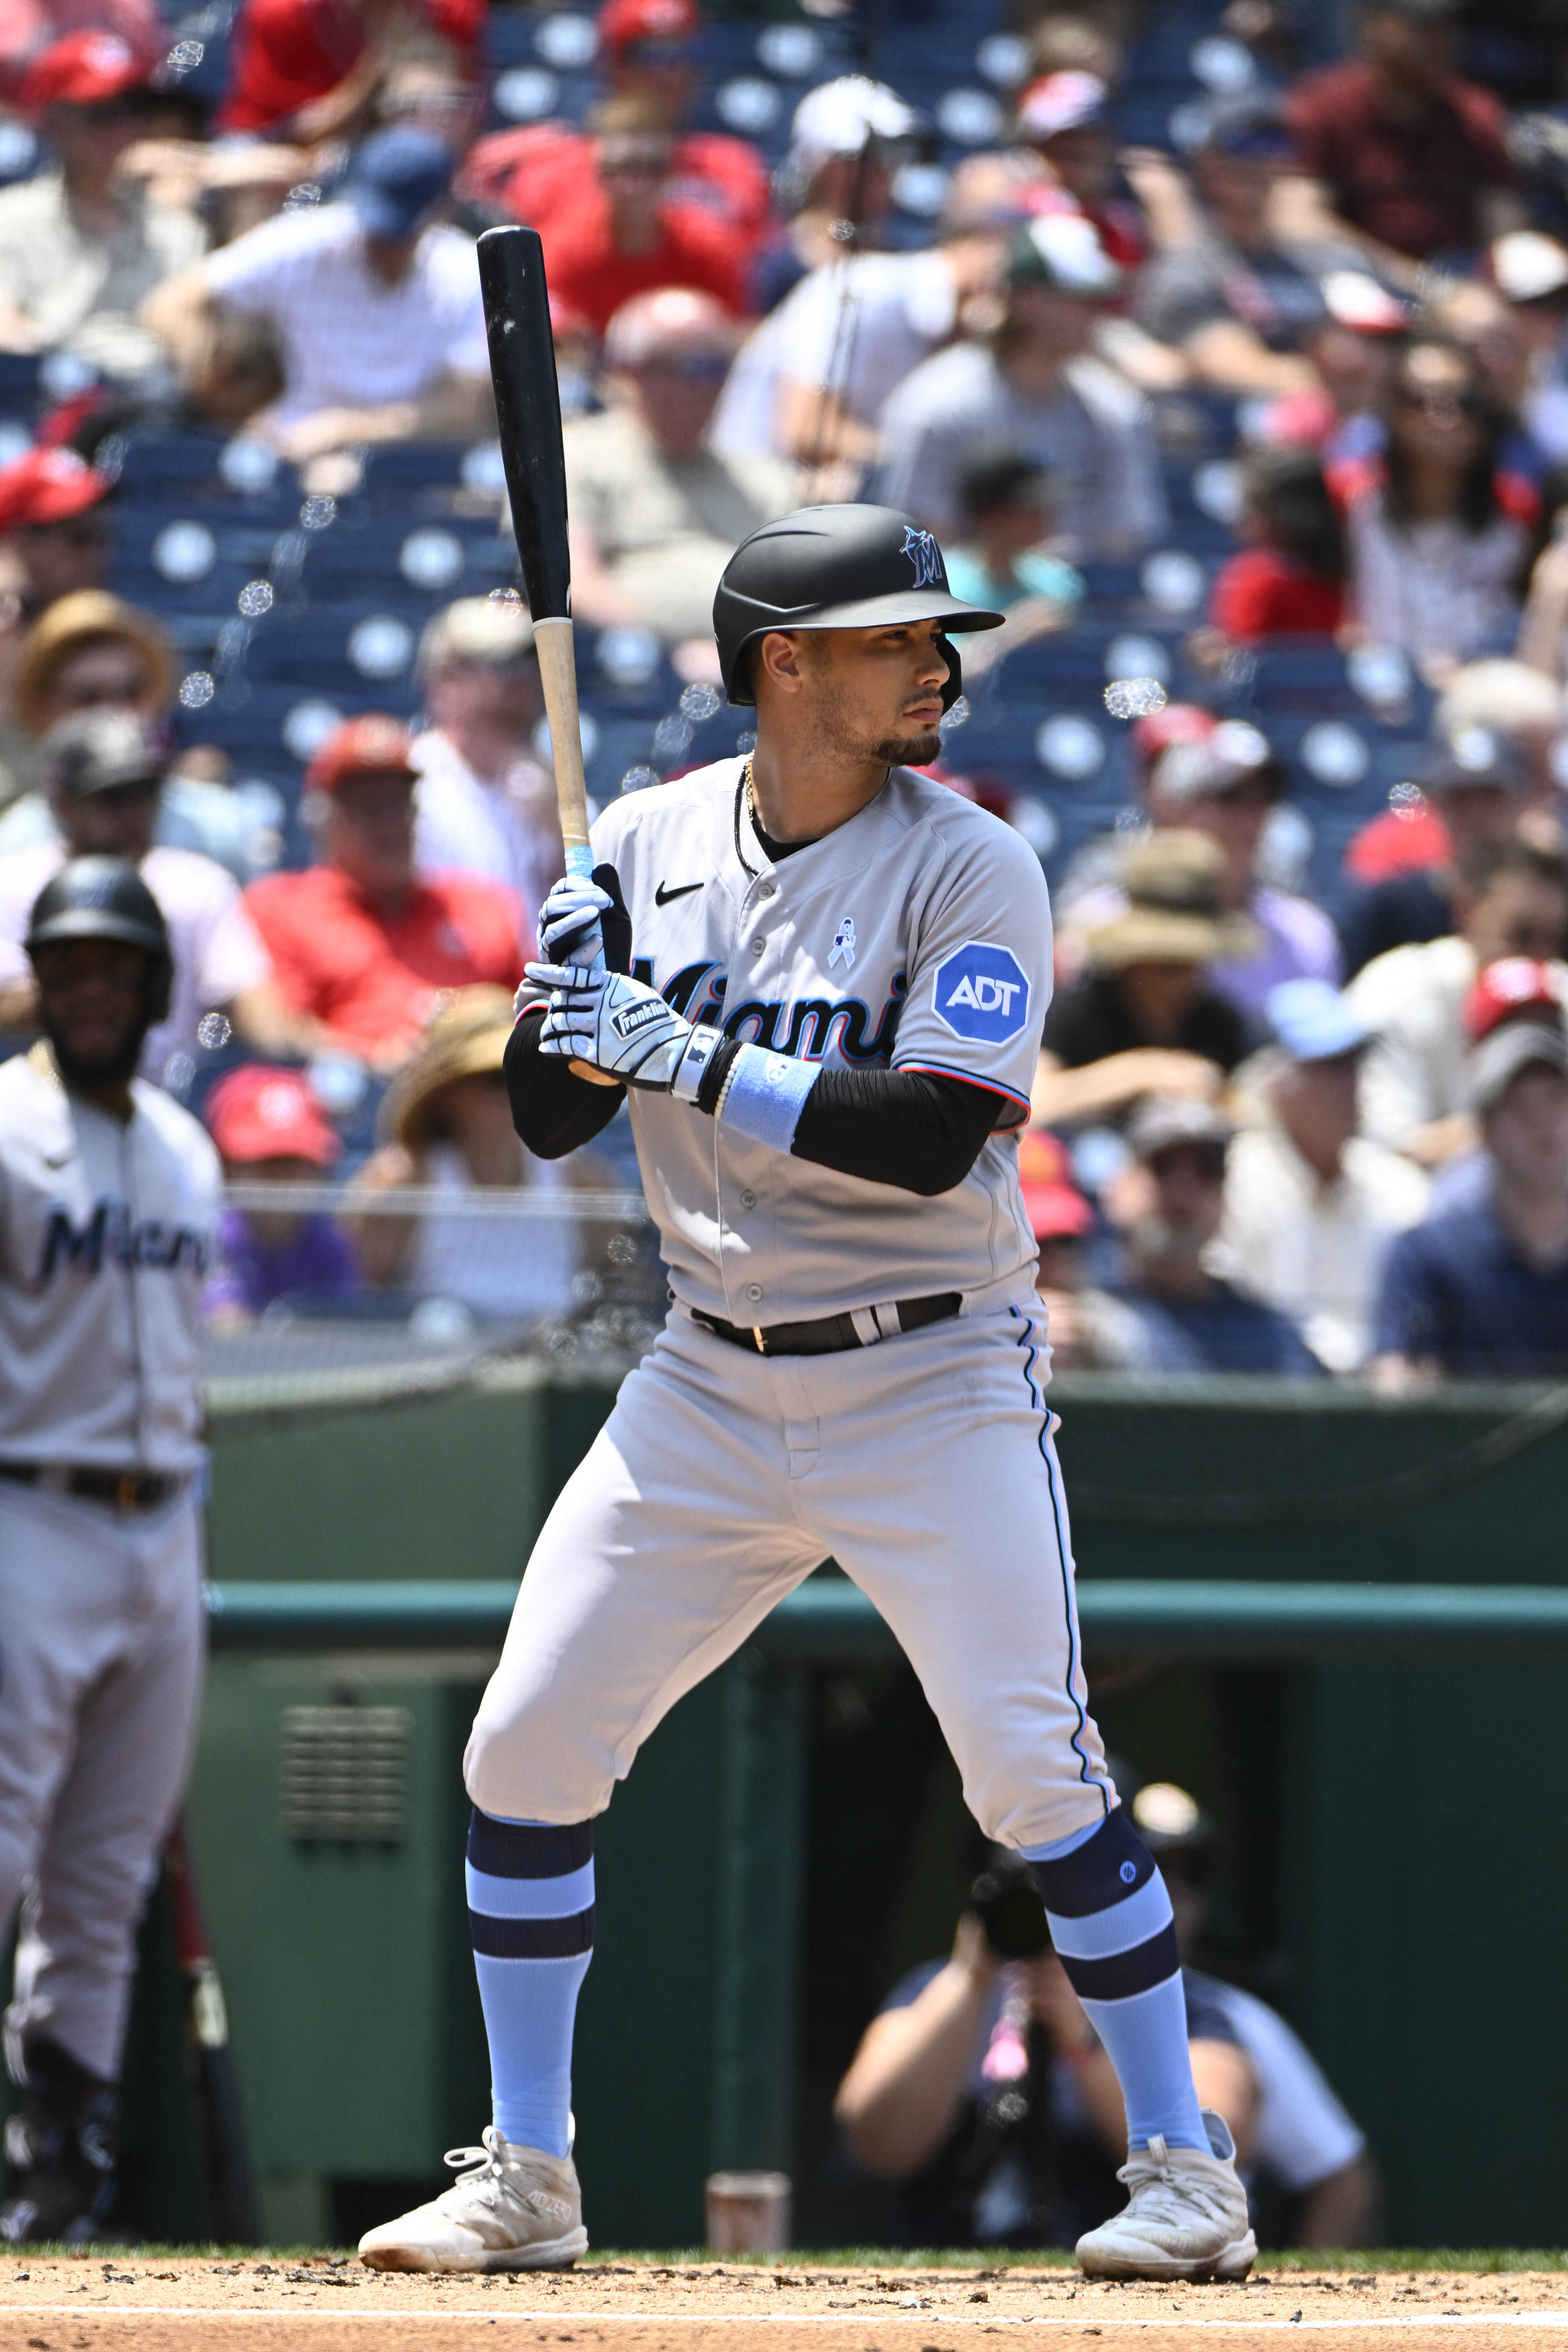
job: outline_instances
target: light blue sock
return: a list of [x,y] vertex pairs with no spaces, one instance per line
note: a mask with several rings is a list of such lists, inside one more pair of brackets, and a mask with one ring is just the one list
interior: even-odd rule
[[565,1827],[497,1820],[475,1809],[468,1834],[466,1874],[470,1927],[491,2061],[494,2124],[506,2139],[563,2158],[570,2152],[570,2058],[576,2004],[591,1956],[594,1892],[591,1823]]
[[1055,1949],[1117,2073],[1127,2116],[1129,2149],[1143,2147],[1157,2134],[1170,2146],[1209,2150],[1191,2073],[1185,1996],[1169,1896],[1154,1860],[1120,1806],[1103,1822],[1066,1840],[1024,1851],[1040,1888]]

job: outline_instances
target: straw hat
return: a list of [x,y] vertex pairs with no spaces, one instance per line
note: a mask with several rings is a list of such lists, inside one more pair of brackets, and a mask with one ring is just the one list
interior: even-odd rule
[[512,1000],[503,989],[478,985],[455,991],[436,1008],[417,1051],[390,1087],[382,1106],[379,1122],[384,1134],[415,1153],[432,1140],[434,1105],[442,1089],[458,1078],[499,1071],[514,1024]]
[[1088,931],[1086,940],[1091,963],[1101,971],[1114,971],[1138,962],[1206,963],[1222,957],[1255,954],[1260,937],[1252,922],[1228,913],[1224,904],[1225,860],[1217,843],[1194,830],[1156,830],[1137,843],[1127,858],[1124,882],[1128,902],[1124,911]]
[[137,706],[147,718],[166,709],[173,686],[173,659],[170,643],[155,616],[106,592],[89,589],[60,597],[41,614],[23,641],[13,694],[13,709],[22,726],[37,734],[60,667],[88,643],[108,637],[130,643],[141,657],[146,674],[146,688]]

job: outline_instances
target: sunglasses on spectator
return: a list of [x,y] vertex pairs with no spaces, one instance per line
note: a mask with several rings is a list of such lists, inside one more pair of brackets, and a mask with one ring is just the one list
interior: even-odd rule
[[130,93],[85,105],[65,106],[58,110],[68,119],[89,128],[112,128],[139,118],[142,110],[134,96]]
[[695,61],[695,52],[690,44],[678,41],[647,40],[628,44],[619,52],[622,62],[637,67],[659,68],[689,64]]
[[1485,402],[1476,394],[1422,389],[1402,385],[1396,392],[1397,404],[1401,406],[1432,415],[1457,412],[1469,418],[1479,419],[1487,414]]
[[23,533],[47,533],[69,545],[82,547],[102,544],[109,539],[108,524],[102,518],[85,514],[79,517],[23,525]]
[[693,383],[715,383],[723,381],[728,373],[730,361],[722,353],[693,353],[684,357],[674,355],[651,357],[642,363],[637,373],[667,376]]
[[665,151],[655,153],[648,152],[617,153],[612,152],[601,158],[599,168],[601,178],[629,177],[661,181],[669,172],[671,158]]
[[1291,153],[1291,142],[1288,138],[1274,131],[1264,130],[1233,135],[1215,144],[1211,152],[1229,159],[1281,161]]

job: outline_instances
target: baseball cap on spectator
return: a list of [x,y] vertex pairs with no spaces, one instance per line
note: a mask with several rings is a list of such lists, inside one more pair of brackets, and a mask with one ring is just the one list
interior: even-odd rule
[[1291,151],[1291,140],[1282,105],[1275,95],[1260,89],[1216,99],[1206,109],[1193,145],[1193,152],[1246,157],[1282,157]]
[[369,236],[392,240],[411,237],[449,192],[455,160],[446,143],[434,133],[411,126],[398,126],[373,134],[356,151],[345,177],[342,193]]
[[1495,1108],[1514,1080],[1526,1068],[1543,1066],[1568,1078],[1568,1039],[1560,1032],[1537,1022],[1511,1023],[1495,1030],[1472,1054],[1467,1071],[1467,1091],[1469,1109],[1480,1116]]
[[1213,713],[1191,703],[1170,702],[1158,711],[1146,714],[1135,720],[1128,732],[1135,761],[1145,777],[1163,751],[1171,743],[1201,740],[1215,731],[1220,722]]
[[421,637],[415,670],[422,686],[450,668],[467,664],[497,668],[513,668],[533,656],[535,646],[533,622],[521,599],[495,601],[484,595],[458,599],[433,617]]
[[52,105],[88,107],[99,105],[147,85],[147,67],[122,37],[103,30],[90,30],[71,34],[49,45],[30,65],[22,82],[17,102],[22,112],[35,116]]
[[1298,1064],[1336,1060],[1361,1049],[1369,1042],[1371,1030],[1343,994],[1324,979],[1302,978],[1277,983],[1266,996],[1266,1013],[1276,1041],[1291,1061]]
[[1006,274],[1009,289],[1035,285],[1090,300],[1104,299],[1121,291],[1126,275],[1106,252],[1092,222],[1078,213],[1058,213],[1037,217],[1018,234],[1009,251]]
[[1019,1172],[1025,1212],[1037,1241],[1084,1235],[1093,1224],[1094,1213],[1091,1203],[1073,1181],[1066,1148],[1055,1135],[1038,1129],[1026,1129],[1019,1140]]
[[1550,966],[1531,958],[1516,956],[1500,959],[1486,966],[1476,980],[1464,1008],[1464,1027],[1471,1042],[1479,1044],[1506,1023],[1521,1018],[1544,1019],[1561,1027],[1564,1021],[1564,1004],[1553,983]]
[[1246,720],[1223,720],[1198,738],[1171,741],[1154,761],[1149,776],[1151,789],[1166,800],[1184,803],[1221,797],[1259,778],[1265,782],[1275,798],[1283,788],[1283,769],[1266,737]]
[[1335,268],[1323,273],[1319,288],[1326,318],[1336,325],[1366,334],[1393,334],[1404,331],[1413,317],[1412,306],[1399,299],[1367,272],[1354,268]]
[[252,1063],[231,1071],[211,1090],[203,1117],[223,1159],[239,1164],[278,1159],[300,1159],[325,1168],[332,1165],[341,1154],[341,1144],[304,1077],[297,1072]]
[[1129,1123],[1125,1139],[1136,1160],[1148,1166],[1168,1150],[1184,1146],[1199,1149],[1222,1166],[1234,1133],[1230,1121],[1209,1103],[1185,1097],[1154,1096],[1144,1098]]
[[1427,795],[1479,785],[1522,795],[1531,789],[1534,778],[1528,759],[1514,740],[1479,726],[1464,726],[1437,743],[1418,779]]
[[858,155],[871,142],[891,142],[909,138],[919,125],[916,114],[889,86],[862,76],[851,74],[821,85],[800,101],[793,119],[788,168],[808,180],[835,157]]
[[601,49],[612,56],[622,56],[629,49],[654,47],[664,52],[690,47],[701,33],[705,19],[695,0],[607,0],[595,19]]
[[411,760],[412,738],[402,722],[382,714],[363,714],[344,721],[327,737],[308,765],[305,776],[306,790],[331,793],[349,775],[363,773],[416,773]]
[[113,479],[88,464],[72,449],[62,447],[35,448],[0,471],[0,533],[27,527],[58,522],[78,515],[109,495],[115,486]]
[[1077,69],[1065,69],[1041,77],[1028,88],[1019,104],[1017,128],[1022,137],[1042,142],[1068,131],[1104,121],[1108,99],[1107,85],[1096,75]]
[[75,801],[135,785],[155,786],[162,782],[169,763],[163,730],[148,723],[137,711],[102,707],[74,713],[59,720],[46,736],[40,751],[47,788]]
[[1206,963],[1224,956],[1245,956],[1256,951],[1259,935],[1249,920],[1231,914],[1225,906],[1226,861],[1218,843],[1195,831],[1159,828],[1137,842],[1127,857],[1123,882],[1128,901],[1124,911],[1087,929],[1084,940],[1091,963],[1101,971],[1116,971],[1136,962]]
[[1495,239],[1489,254],[1490,273],[1499,291],[1511,303],[1531,303],[1562,294],[1568,286],[1568,249],[1555,238],[1535,230],[1516,230]]

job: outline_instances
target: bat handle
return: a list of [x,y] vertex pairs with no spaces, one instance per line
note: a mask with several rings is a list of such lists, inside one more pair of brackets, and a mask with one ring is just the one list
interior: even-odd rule
[[[590,845],[586,792],[577,696],[573,630],[570,617],[548,617],[535,620],[535,642],[549,725],[553,764],[568,877],[591,881],[594,858]],[[602,939],[597,927],[578,944],[577,960],[593,965],[603,961]]]

